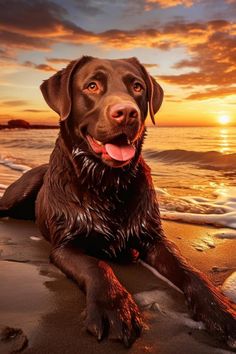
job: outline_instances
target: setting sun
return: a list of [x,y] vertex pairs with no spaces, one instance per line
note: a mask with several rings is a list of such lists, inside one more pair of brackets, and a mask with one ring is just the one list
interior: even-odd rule
[[218,120],[220,124],[225,125],[229,123],[230,121],[230,117],[226,115],[221,115],[223,116],[219,116]]

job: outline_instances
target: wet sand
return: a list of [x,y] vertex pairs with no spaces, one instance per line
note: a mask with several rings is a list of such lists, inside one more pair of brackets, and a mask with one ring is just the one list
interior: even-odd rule
[[[204,330],[191,328],[198,325],[189,319],[184,299],[182,295],[157,278],[140,264],[134,264],[126,266],[112,264],[113,269],[121,281],[126,287],[141,303],[146,323],[146,327],[140,339],[128,350],[118,343],[105,339],[100,343],[87,333],[83,326],[82,313],[85,307],[85,299],[83,294],[72,281],[68,279],[55,267],[48,261],[49,245],[41,236],[36,226],[30,222],[2,219],[0,225],[0,329],[2,333],[0,344],[0,354],[6,354],[18,351],[27,354],[77,354],[124,353],[139,354],[143,353],[174,354],[220,354],[233,352],[211,337]],[[212,236],[217,229],[209,227],[196,226],[172,222],[163,222],[164,228],[169,238],[176,242],[184,255],[198,268],[205,272],[215,284],[220,285],[236,268],[235,240],[217,239]],[[13,328],[18,330],[7,332],[6,327]]]

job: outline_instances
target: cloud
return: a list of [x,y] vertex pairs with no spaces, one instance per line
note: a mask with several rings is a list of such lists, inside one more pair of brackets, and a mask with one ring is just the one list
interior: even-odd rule
[[28,102],[24,100],[8,100],[6,101],[1,101],[0,104],[2,106],[7,106],[5,107],[14,106],[24,106],[28,104]]
[[5,0],[1,1],[0,25],[0,29],[10,32],[23,34],[29,36],[33,32],[33,37],[39,37],[43,32],[46,36],[54,31],[58,32],[61,26],[61,22],[67,13],[67,11],[62,7],[50,1],[46,1],[38,0],[32,2],[27,0],[20,0],[20,4],[18,0]]
[[[218,31],[225,31],[229,30],[230,24],[226,21],[213,21],[206,23],[199,23],[197,22],[187,23],[175,21],[158,27],[149,28],[145,27],[132,30],[127,30],[111,29],[103,32],[97,33],[85,30],[68,20],[68,15],[65,9],[59,5],[49,1],[35,0],[33,3],[26,0],[21,0],[21,6],[19,6],[19,2],[15,0],[9,0],[3,2],[0,15],[0,39],[2,44],[7,48],[49,50],[55,44],[60,43],[75,44],[79,45],[86,44],[95,44],[106,48],[125,49],[131,49],[141,47],[157,48],[165,50],[178,46],[185,46],[201,44],[207,40],[210,33]],[[155,0],[155,3],[159,2],[170,6],[179,3],[188,6],[194,1],[186,0]],[[138,5],[145,4],[144,0],[138,1]],[[91,6],[95,6],[95,2],[89,1]],[[154,0],[145,0],[148,1],[154,3]],[[25,19],[27,15],[27,22]]]
[[189,67],[194,67],[194,68],[199,66],[199,61],[197,59],[193,60],[195,59],[189,60],[190,59],[186,59],[182,60],[178,62],[172,66],[173,68],[178,69]]
[[2,49],[0,49],[0,60],[4,60],[9,61],[13,59],[13,56],[11,51],[6,48]]
[[147,69],[152,68],[158,68],[159,66],[159,64],[147,63],[142,63],[142,65],[144,65]]
[[[18,0],[6,0],[1,2],[0,23],[0,40],[2,45],[0,56],[16,54],[18,50],[49,50],[56,44],[61,43],[81,45],[93,44],[108,49],[124,50],[138,48],[156,48],[167,51],[173,48],[181,47],[187,50],[188,58],[176,63],[173,68],[181,70],[179,75],[161,75],[161,79],[168,83],[185,87],[194,86],[216,86],[229,87],[236,82],[235,54],[236,42],[236,23],[220,19],[204,22],[194,22],[174,21],[150,28],[144,27],[131,30],[112,29],[98,33],[85,30],[68,20],[69,16],[66,10],[60,5],[47,0],[37,0],[33,1],[21,0],[20,5]],[[191,0],[138,0],[136,5],[140,7],[148,6],[171,7],[181,5],[187,7],[192,6],[195,1]],[[22,65],[40,70],[54,72],[58,70],[53,66],[60,63],[66,64],[71,60],[66,58],[46,58],[47,63],[38,64],[28,61]],[[98,14],[98,3],[94,0],[88,0],[86,11],[93,11]],[[190,68],[190,72],[181,73],[182,69]],[[105,4],[108,0],[100,0],[99,4]],[[232,5],[232,0],[226,0]],[[126,2],[122,1],[123,8]]]
[[[194,1],[195,0],[145,0],[146,4],[151,5],[155,4],[162,8],[166,8],[178,6],[180,5],[186,7],[190,7],[193,5]],[[147,5],[146,10],[150,10],[152,7]],[[195,1],[196,3],[196,0]]]
[[[36,0],[32,2],[25,0],[21,0],[20,7],[18,0],[5,0],[1,6],[0,19],[0,42],[7,48],[11,48],[29,50],[29,49],[48,50],[56,43],[79,44],[96,44],[105,47],[120,49],[128,49],[140,47],[152,47],[166,50],[180,44],[184,44],[190,40],[194,43],[201,42],[203,34],[205,36],[205,25],[195,23],[189,24],[177,23],[173,23],[157,28],[140,28],[133,30],[123,30],[113,29],[99,33],[84,30],[69,20],[65,9],[59,5],[48,1]],[[190,2],[186,0],[181,2]]]
[[81,40],[84,40],[83,36],[92,36],[91,33],[82,29],[67,19],[67,11],[61,6],[50,1],[36,0],[32,2],[27,0],[21,0],[20,5],[18,0],[4,0],[1,2],[0,23],[0,43],[7,48],[14,48],[27,50],[32,49],[46,50],[50,49],[52,45],[63,40],[65,41],[74,35],[78,37],[81,36]]
[[[192,48],[194,51],[194,46],[208,44],[208,42],[213,40],[216,41],[219,35],[226,38],[220,38],[219,42],[223,39],[229,41],[233,34],[235,34],[236,29],[236,25],[229,22],[216,20],[218,21],[200,22],[193,22],[187,23],[176,21],[167,23],[157,28],[141,28],[134,30],[127,31],[121,30],[109,30],[96,35],[95,34],[91,37],[91,41],[106,47],[113,47],[117,49],[130,49],[142,47],[156,48],[166,50],[177,47],[184,46],[189,50],[189,54],[192,55]],[[73,41],[77,41],[75,37]],[[222,43],[222,47],[224,47],[224,43]]]
[[[94,16],[95,16],[99,14],[103,14],[104,12],[102,9],[102,1],[97,2],[97,0],[90,0],[82,1],[74,0],[76,7],[79,11],[87,15]],[[105,1],[103,0],[103,3],[109,3],[109,0]]]
[[215,98],[225,98],[226,96],[235,95],[236,95],[236,87],[221,87],[219,88],[209,89],[209,90],[202,92],[196,92],[187,97],[187,99],[196,100],[205,100]]
[[23,49],[24,50],[36,49],[41,50],[48,50],[52,46],[53,42],[52,40],[48,39],[33,37],[32,34],[30,36],[18,33],[11,32],[4,30],[0,30],[0,41],[2,46],[5,46],[5,50],[15,49],[19,50]]
[[165,94],[165,101],[170,102],[174,102],[174,103],[178,102],[182,102],[183,100],[177,96],[175,95],[169,94]]
[[38,70],[49,72],[56,72],[57,70],[57,69],[49,65],[45,64],[36,64],[31,61],[25,61],[22,65],[26,67],[29,67],[34,68]]
[[25,109],[20,111],[22,111],[23,112],[36,113],[40,113],[49,112],[47,110],[43,110],[33,109]]
[[46,58],[46,61],[53,64],[67,64],[73,59],[61,58]]
[[225,21],[216,20],[218,21],[211,21],[206,23],[203,32],[201,41],[197,43],[186,43],[190,59],[185,59],[178,62],[174,65],[174,69],[193,68],[190,72],[176,75],[163,75],[159,77],[169,84],[180,85],[187,88],[190,86],[213,86],[223,88],[219,90],[215,89],[205,92],[198,92],[193,94],[188,97],[190,99],[203,99],[220,96],[221,97],[229,95],[234,91],[235,93],[235,88],[231,87],[236,81],[236,69],[235,65],[236,57],[236,35],[236,28],[235,24]]
[[[171,84],[185,86],[189,89],[189,86],[195,86],[218,85],[228,85],[236,83],[236,70],[233,70],[227,73],[222,71],[218,72],[217,71],[221,66],[222,65],[212,62],[212,70],[210,71],[201,70],[198,72],[192,72],[184,74],[176,75],[159,75],[159,79]],[[227,66],[223,65],[223,67],[227,68]],[[214,67],[216,71],[214,73]]]

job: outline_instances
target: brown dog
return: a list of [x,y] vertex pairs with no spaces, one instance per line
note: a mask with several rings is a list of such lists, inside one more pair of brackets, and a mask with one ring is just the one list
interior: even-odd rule
[[42,233],[52,244],[51,259],[63,272],[76,281],[86,294],[87,307],[86,328],[100,340],[109,330],[112,337],[121,340],[128,347],[141,334],[142,322],[138,308],[131,296],[120,283],[105,260],[127,260],[139,257],[157,270],[183,291],[190,309],[195,319],[204,321],[208,330],[232,344],[236,338],[236,313],[228,300],[204,276],[185,261],[177,249],[164,235],[162,230],[158,206],[149,168],[142,158],[141,151],[145,133],[144,125],[148,110],[152,119],[162,103],[163,93],[160,87],[135,58],[120,60],[105,60],[87,57],[69,63],[67,68],[54,75],[40,86],[47,104],[60,115],[60,133],[48,165],[41,166],[26,173],[16,182],[8,188],[0,202],[0,216],[8,216],[20,218],[33,218],[36,210],[36,219]]

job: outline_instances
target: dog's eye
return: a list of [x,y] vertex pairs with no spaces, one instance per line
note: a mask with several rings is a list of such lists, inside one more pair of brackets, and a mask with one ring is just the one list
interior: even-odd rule
[[90,82],[87,87],[87,89],[91,92],[96,92],[100,89],[99,88],[96,82],[92,81],[94,82]]
[[134,91],[137,92],[141,92],[143,89],[142,85],[138,82],[134,82],[133,87]]

